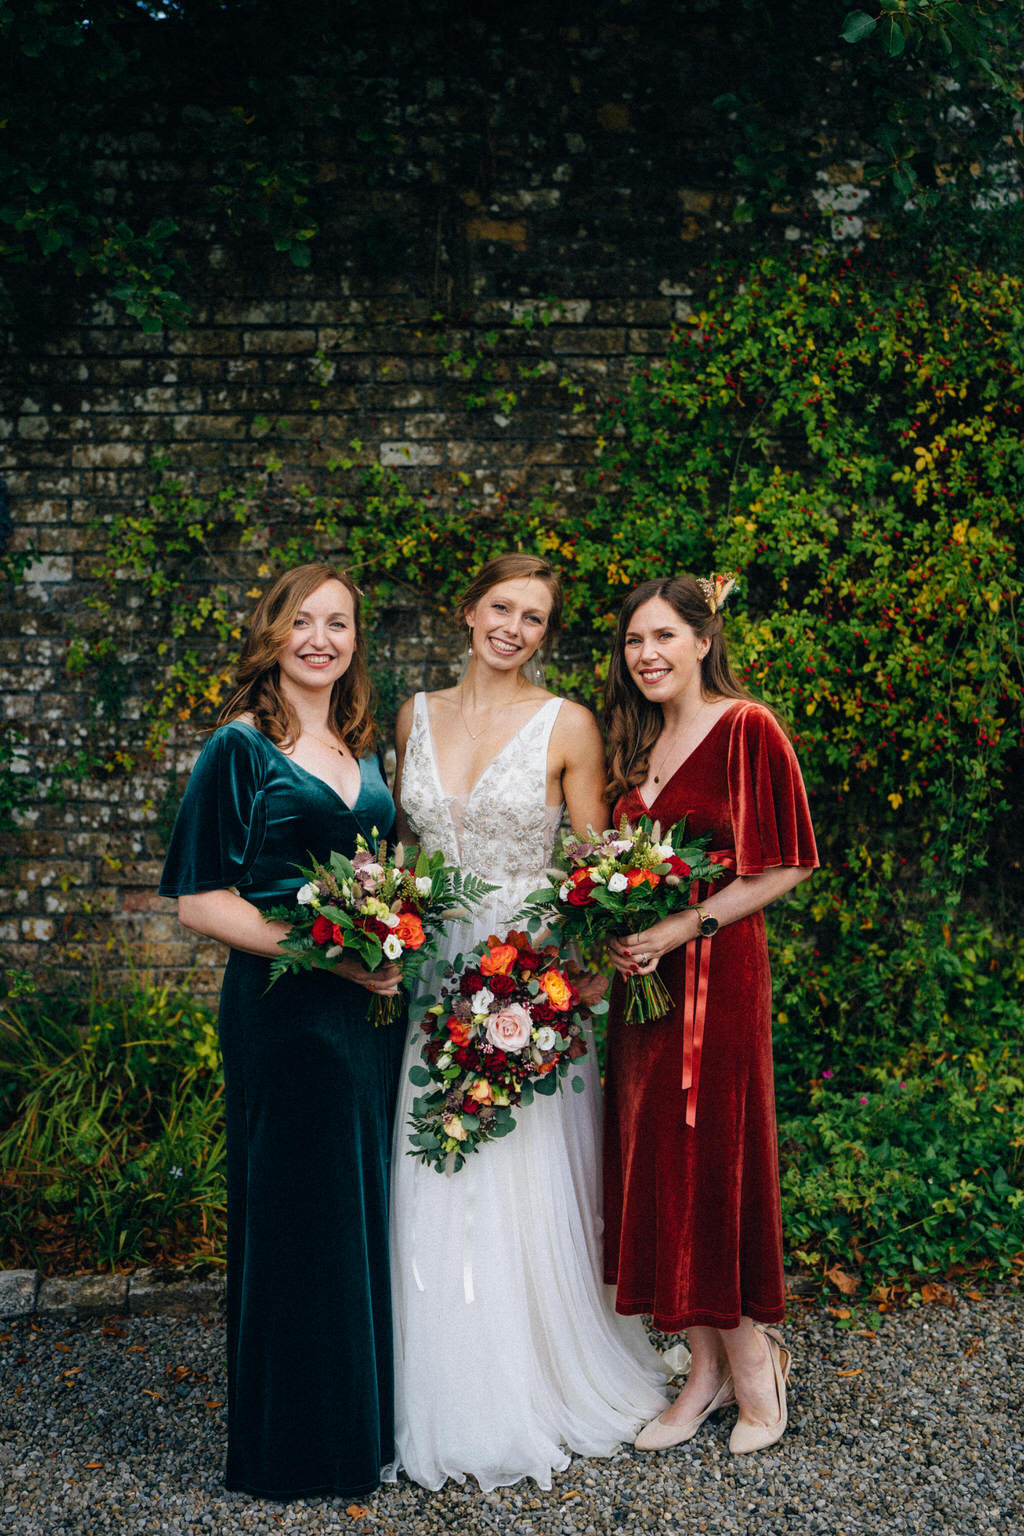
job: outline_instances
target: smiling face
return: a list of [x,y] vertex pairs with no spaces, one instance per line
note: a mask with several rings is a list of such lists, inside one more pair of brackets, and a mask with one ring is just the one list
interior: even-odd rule
[[289,688],[330,692],[334,685],[346,672],[354,655],[356,643],[356,624],[352,594],[342,582],[332,579],[324,582],[303,600],[293,620],[292,629],[278,656],[282,689],[287,694]]
[[466,611],[465,618],[470,630],[474,659],[503,671],[515,671],[534,655],[546,637],[553,599],[550,589],[543,579],[532,577],[503,581],[488,589],[474,606]]
[[701,662],[711,642],[700,638],[664,598],[655,597],[640,606],[633,616],[624,638],[624,656],[630,675],[643,696],[653,703],[662,705],[692,697],[696,700],[701,696]]

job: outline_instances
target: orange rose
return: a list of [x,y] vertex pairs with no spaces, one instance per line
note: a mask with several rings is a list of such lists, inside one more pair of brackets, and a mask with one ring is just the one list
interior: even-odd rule
[[470,1042],[471,1034],[469,1026],[454,1016],[450,1016],[445,1026],[452,1040],[459,1046],[465,1046]]
[[654,887],[660,883],[661,877],[651,870],[645,870],[634,868],[625,872],[628,884],[631,889],[645,882]]
[[492,1104],[493,1100],[491,1085],[484,1080],[478,1078],[468,1090],[468,1096],[482,1105]]
[[479,970],[484,975],[506,975],[510,973],[516,961],[518,951],[512,944],[497,944],[482,955],[479,964]]
[[417,949],[422,946],[425,941],[425,934],[421,920],[416,914],[407,912],[400,914],[398,923],[393,932],[406,948]]
[[570,987],[564,976],[556,970],[549,970],[539,978],[539,985],[547,996],[552,1007],[560,1011],[566,1011],[570,1008],[571,991]]

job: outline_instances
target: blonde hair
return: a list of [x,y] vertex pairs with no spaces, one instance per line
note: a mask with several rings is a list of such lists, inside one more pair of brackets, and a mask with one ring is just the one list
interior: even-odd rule
[[299,722],[280,687],[279,657],[303,603],[327,581],[338,581],[352,596],[355,631],[355,647],[349,667],[332,689],[329,711],[330,725],[357,758],[373,749],[376,733],[371,700],[372,691],[364,651],[361,627],[359,589],[342,569],[314,562],[284,572],[259,601],[251,617],[237,665],[235,686],[218,717],[218,726],[248,713],[259,730],[278,746],[294,743],[300,732]]
[[492,588],[503,582],[514,580],[537,579],[545,583],[551,595],[552,605],[547,620],[544,648],[548,649],[561,624],[563,596],[560,578],[554,568],[546,559],[521,552],[507,552],[489,560],[472,579],[456,600],[455,620],[461,626],[465,625],[467,615]]

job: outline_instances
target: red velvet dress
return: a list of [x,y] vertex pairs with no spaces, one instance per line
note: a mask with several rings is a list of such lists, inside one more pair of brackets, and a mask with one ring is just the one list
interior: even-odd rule
[[[784,1317],[781,1218],[771,1045],[771,979],[763,914],[758,912],[662,957],[658,972],[675,1000],[673,1010],[656,1022],[625,1025],[621,981],[613,986],[609,1021],[604,1140],[605,1280],[617,1286],[617,1311],[651,1314],[657,1328],[671,1333],[693,1326],[736,1327],[744,1315],[766,1324]],[[614,818],[650,815],[667,827],[686,815],[688,832],[711,836],[711,856],[731,869],[713,888],[781,866],[816,867],[818,860],[804,787],[793,749],[771,714],[757,703],[739,702],[723,714],[648,807],[636,788],[616,804]],[[703,949],[708,948],[706,1004],[696,1086],[683,1090],[684,1046],[692,1057],[694,1003]],[[693,950],[688,985],[686,950]]]

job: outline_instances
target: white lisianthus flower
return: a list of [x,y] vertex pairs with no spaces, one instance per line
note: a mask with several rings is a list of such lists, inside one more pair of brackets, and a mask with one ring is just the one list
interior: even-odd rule
[[317,893],[315,887],[308,882],[300,887],[296,894],[296,902],[301,905],[316,905],[316,899]]
[[446,1070],[451,1065],[452,1057],[448,1052],[443,1052],[437,1059],[437,1067],[442,1071]]
[[415,886],[417,893],[423,896],[430,896],[432,889],[432,878],[428,876],[422,876],[415,879]]
[[470,1006],[473,1013],[483,1015],[487,1014],[495,1000],[493,993],[485,987],[475,993],[470,1002]]
[[385,924],[388,928],[393,929],[399,925],[400,919],[399,915],[389,911],[388,916],[383,919]]
[[403,951],[403,947],[401,943],[392,933],[383,942],[383,953],[387,959],[394,960],[400,957]]
[[564,902],[568,900],[568,897],[573,887],[570,882],[564,882],[559,888],[559,899]]
[[632,841],[628,839],[615,839],[601,846],[614,858],[616,858],[631,850],[633,846]]
[[653,849],[659,862],[664,862],[674,856],[674,850],[670,844],[662,844]]
[[620,872],[615,872],[609,878],[607,884],[607,888],[610,893],[618,893],[628,888],[628,881],[625,875]]
[[550,1025],[544,1025],[538,1031],[536,1037],[536,1046],[541,1052],[545,1052],[549,1051],[555,1047],[557,1038],[555,1030]]
[[359,877],[364,880],[369,879],[375,881],[379,881],[382,877],[384,872],[383,866],[375,862],[371,862],[361,866],[358,871]]

